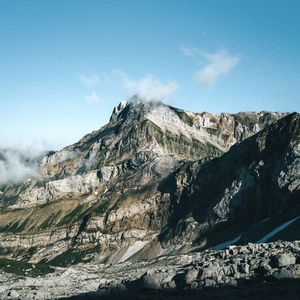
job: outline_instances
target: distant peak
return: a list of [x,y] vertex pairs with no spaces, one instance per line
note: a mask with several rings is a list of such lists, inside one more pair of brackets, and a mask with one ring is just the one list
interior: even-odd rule
[[126,100],[121,101],[118,105],[114,107],[110,120],[110,122],[114,123],[118,121],[122,111],[126,108],[131,111],[131,113],[137,115],[137,113],[144,115],[148,113],[157,107],[166,106],[164,103],[158,100],[154,99],[149,99],[138,95],[134,95]]
[[118,105],[114,107],[110,120],[110,122],[115,122],[117,119],[122,110],[128,105],[128,101],[126,100],[122,100],[124,101],[121,101]]

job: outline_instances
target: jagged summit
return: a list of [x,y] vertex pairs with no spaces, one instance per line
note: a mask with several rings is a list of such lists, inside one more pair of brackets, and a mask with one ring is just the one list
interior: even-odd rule
[[111,123],[117,123],[120,119],[125,118],[129,119],[133,121],[137,119],[141,120],[141,119],[146,117],[147,114],[152,114],[153,110],[159,107],[168,107],[162,101],[153,99],[150,100],[137,95],[135,95],[125,100],[121,101],[113,110],[110,120]]
[[[273,122],[286,115],[288,113],[270,112],[265,111],[257,112],[240,112],[235,114],[227,113],[223,113],[216,115],[207,112],[193,113],[168,105],[158,100],[153,99],[151,100],[145,99],[137,95],[121,102],[114,109],[110,121],[110,125],[115,126],[116,123],[121,124],[122,128],[132,126],[137,123],[147,120],[153,123],[164,132],[170,132],[174,134],[186,136],[190,139],[194,139],[199,140],[206,144],[208,140],[223,152],[228,150],[231,145],[255,133],[264,128]],[[229,137],[234,133],[234,138]],[[225,136],[229,136],[227,141]]]
[[114,107],[112,114],[110,118],[110,122],[112,123],[116,122],[119,115],[124,108],[128,105],[128,101],[124,100],[122,101],[117,105],[119,106]]
[[122,101],[113,111],[110,121],[107,125],[83,137],[79,142],[69,146],[60,151],[52,153],[45,157],[41,166],[42,174],[61,178],[68,175],[80,174],[92,170],[96,170],[104,166],[118,165],[128,161],[137,161],[141,163],[162,156],[169,156],[178,161],[186,159],[191,160],[201,159],[208,156],[215,157],[225,152],[234,144],[254,134],[283,115],[272,113],[261,113],[257,114],[251,113],[227,114],[214,115],[209,113],[197,113],[187,112],[154,100],[148,101],[135,95],[126,101]]

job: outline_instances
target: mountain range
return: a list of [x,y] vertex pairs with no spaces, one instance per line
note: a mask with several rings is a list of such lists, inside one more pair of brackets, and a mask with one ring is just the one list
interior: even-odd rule
[[[9,179],[0,183],[0,254],[2,258],[26,261],[30,263],[44,263],[54,266],[66,267],[80,263],[115,264],[130,261],[147,261],[161,257],[189,254],[210,249],[223,249],[232,244],[243,245],[268,242],[300,240],[300,117],[299,113],[258,112],[222,113],[217,115],[206,112],[194,113],[170,106],[158,101],[146,101],[137,95],[126,101],[122,101],[113,111],[108,124],[84,136],[80,141],[61,150],[48,152],[34,159],[22,156],[22,163],[32,167],[35,171],[15,182]],[[0,164],[7,165],[8,149],[0,151]]]

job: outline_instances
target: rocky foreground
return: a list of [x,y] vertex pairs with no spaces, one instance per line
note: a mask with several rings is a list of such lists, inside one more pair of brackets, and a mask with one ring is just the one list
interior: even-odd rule
[[278,242],[258,244],[249,244],[241,246],[231,246],[224,250],[208,250],[201,252],[172,256],[163,256],[149,261],[139,262],[129,261],[114,265],[96,264],[80,264],[67,268],[56,268],[53,273],[32,277],[28,276],[30,269],[38,268],[38,265],[33,265],[25,271],[27,275],[18,275],[1,271],[0,276],[0,299],[7,299],[99,299],[162,299],[168,298],[177,299],[194,299],[202,296],[206,299],[300,299],[300,241],[293,242]]

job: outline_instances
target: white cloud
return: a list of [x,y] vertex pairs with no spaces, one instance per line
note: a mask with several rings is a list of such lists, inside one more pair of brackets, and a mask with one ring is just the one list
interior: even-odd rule
[[115,71],[114,73],[120,76],[121,80],[121,84],[124,89],[130,94],[136,94],[148,100],[153,99],[163,99],[161,98],[167,99],[175,93],[178,89],[178,85],[176,81],[169,81],[164,83],[160,81],[151,74],[147,74],[139,79],[133,79],[128,77],[124,72],[120,71]]
[[31,152],[25,153],[27,152],[21,152],[17,150],[8,149],[6,150],[0,150],[0,184],[15,183],[21,182],[28,178],[35,177],[39,177],[37,159],[33,157]]
[[215,53],[206,53],[204,56],[209,63],[202,69],[198,71],[195,78],[198,83],[203,86],[210,86],[214,84],[222,77],[228,74],[237,66],[240,61],[240,57],[231,55],[225,50],[222,50]]
[[85,100],[90,103],[99,103],[100,101],[100,100],[96,92],[95,91],[94,89],[91,93],[91,94],[85,96]]
[[[178,90],[178,85],[176,81],[172,81],[162,82],[153,75],[149,73],[140,78],[136,78],[134,79],[121,70],[111,70],[110,72],[88,75],[81,74],[76,77],[86,86],[91,86],[101,84],[107,88],[116,87],[120,87],[126,91],[129,97],[136,94],[148,100],[153,99],[164,99],[166,100],[174,94]],[[102,97],[99,97],[95,89],[93,89],[90,94],[84,96],[86,102],[93,103],[98,103],[103,102]]]
[[100,83],[100,79],[98,75],[96,74],[78,74],[77,77],[85,86],[89,87],[98,85]]
[[242,58],[238,55],[232,55],[228,53],[228,51],[223,49],[216,52],[208,52],[197,48],[189,47],[181,47],[180,49],[185,56],[192,57],[200,58],[202,62],[204,59],[206,62],[206,64],[202,69],[198,70],[195,76],[195,79],[198,84],[202,86],[211,86],[215,84],[219,79],[229,74],[239,63]]

